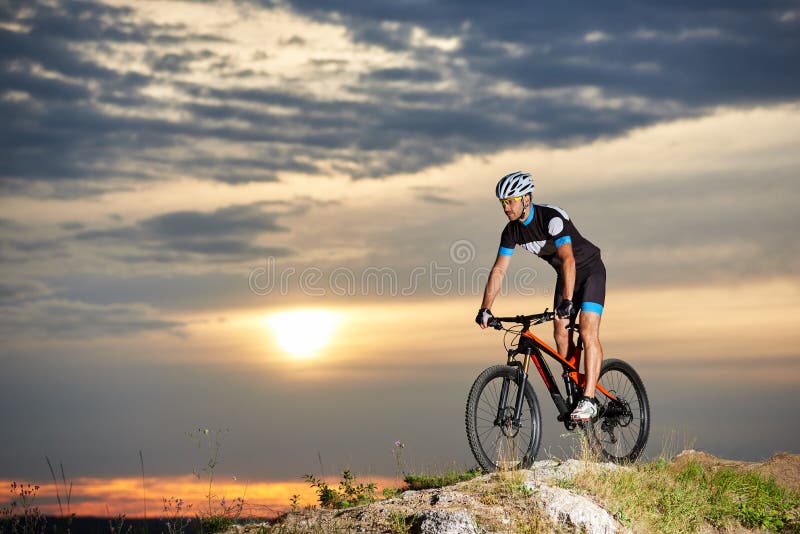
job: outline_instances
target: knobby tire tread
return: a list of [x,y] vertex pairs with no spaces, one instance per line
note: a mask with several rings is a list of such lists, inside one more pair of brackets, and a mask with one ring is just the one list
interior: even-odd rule
[[[469,445],[474,457],[482,469],[487,472],[495,471],[497,467],[492,459],[487,456],[482,446],[476,423],[478,402],[485,387],[496,378],[508,377],[513,379],[516,375],[516,369],[506,365],[496,365],[486,369],[478,376],[470,389],[465,410],[465,420]],[[529,468],[538,453],[541,441],[541,416],[539,404],[535,393],[530,383],[526,381],[524,393],[526,401],[523,405],[523,418],[527,421],[532,416],[532,437],[530,446],[520,463],[515,468]],[[513,403],[513,399],[509,399],[506,404]],[[496,403],[500,399],[493,399]]]
[[[637,398],[641,403],[641,415],[639,419],[640,430],[634,445],[628,453],[621,456],[616,456],[607,451],[595,437],[594,425],[602,424],[600,420],[585,425],[583,429],[592,448],[598,451],[603,459],[617,463],[630,463],[635,461],[643,451],[649,438],[650,416],[649,400],[642,380],[632,366],[623,360],[611,358],[603,361],[599,379],[599,383],[603,384],[603,376],[609,372],[615,370],[623,374],[630,381]],[[603,395],[598,392],[598,396]]]

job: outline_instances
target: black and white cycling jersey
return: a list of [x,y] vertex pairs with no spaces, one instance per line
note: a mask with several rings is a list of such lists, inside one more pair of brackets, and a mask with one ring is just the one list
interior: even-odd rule
[[515,246],[519,246],[547,261],[560,274],[561,262],[556,252],[557,248],[567,243],[571,243],[577,271],[592,269],[601,259],[600,249],[582,236],[574,225],[566,211],[556,206],[545,204],[532,204],[527,218],[523,221],[512,221],[507,224],[501,235],[499,254],[509,256],[513,254]]

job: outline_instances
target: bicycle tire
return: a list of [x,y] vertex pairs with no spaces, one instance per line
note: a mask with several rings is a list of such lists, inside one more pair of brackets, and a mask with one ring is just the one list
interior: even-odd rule
[[599,418],[582,425],[591,447],[605,460],[617,463],[627,463],[634,462],[644,450],[649,436],[650,420],[649,400],[642,380],[630,364],[618,359],[609,359],[603,362],[598,382],[607,390],[617,396],[619,402],[613,401],[597,390],[596,397],[601,406]]
[[[541,437],[541,416],[539,404],[531,384],[526,381],[524,392],[525,400],[519,427],[515,429],[511,423],[518,386],[514,380],[517,374],[517,369],[506,365],[497,365],[486,369],[477,377],[469,392],[465,414],[467,435],[471,450],[480,467],[486,472],[492,472],[499,469],[517,469],[530,467],[538,453]],[[504,378],[510,379],[507,399],[503,411],[506,415],[504,424],[498,425],[495,420],[499,406],[500,389]]]

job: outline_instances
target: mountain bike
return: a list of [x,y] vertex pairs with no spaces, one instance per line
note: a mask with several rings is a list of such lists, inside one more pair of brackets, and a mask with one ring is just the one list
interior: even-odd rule
[[[469,392],[466,408],[466,427],[470,448],[479,465],[487,472],[503,469],[528,468],[535,459],[541,442],[541,413],[536,394],[528,379],[529,365],[533,362],[557,409],[557,418],[570,432],[578,428],[586,437],[589,448],[603,459],[619,463],[633,462],[638,458],[647,443],[650,422],[649,403],[643,382],[631,365],[619,359],[607,359],[603,361],[596,390],[599,412],[596,418],[587,422],[574,422],[569,417],[583,394],[585,375],[579,371],[583,345],[578,324],[572,318],[568,328],[578,332],[577,342],[570,346],[569,356],[564,357],[531,332],[531,327],[553,320],[555,313],[546,311],[539,314],[492,318],[487,325],[505,331],[504,344],[507,351],[507,364],[489,367],[478,376]],[[562,394],[545,359],[544,353],[560,363],[565,390]],[[502,323],[515,323],[506,329]]]

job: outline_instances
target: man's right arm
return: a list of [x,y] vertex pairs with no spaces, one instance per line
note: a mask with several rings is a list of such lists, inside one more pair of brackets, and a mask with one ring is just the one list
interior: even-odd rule
[[511,260],[511,255],[498,254],[494,264],[491,270],[487,281],[481,306],[481,309],[490,309],[496,297],[499,292],[506,272]]

